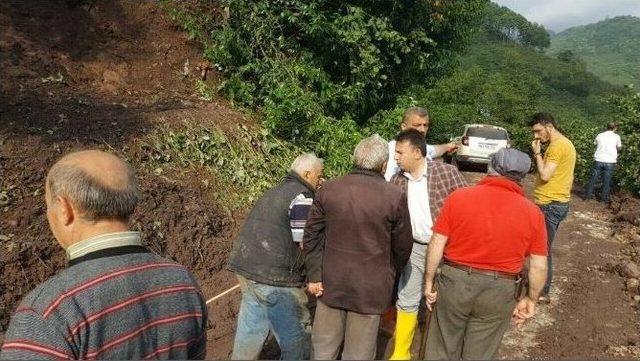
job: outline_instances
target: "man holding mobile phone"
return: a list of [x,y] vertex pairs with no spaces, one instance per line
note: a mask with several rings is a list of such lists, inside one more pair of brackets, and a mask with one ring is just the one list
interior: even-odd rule
[[[545,217],[545,222],[547,230],[548,252],[547,280],[542,294],[538,300],[542,303],[549,303],[549,293],[552,280],[552,244],[559,225],[566,217],[569,211],[570,194],[573,183],[576,158],[576,151],[571,141],[560,132],[556,121],[550,113],[538,113],[533,115],[528,124],[532,129],[534,136],[532,143],[532,149],[538,174],[534,190],[535,203],[540,207]],[[548,144],[546,151],[542,154],[542,143]]]

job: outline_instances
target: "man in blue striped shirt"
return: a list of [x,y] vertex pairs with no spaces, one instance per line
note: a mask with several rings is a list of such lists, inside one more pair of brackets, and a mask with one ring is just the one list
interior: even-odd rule
[[301,242],[309,210],[316,190],[320,184],[323,167],[322,159],[308,153],[300,156],[294,161],[288,174],[283,181],[267,192],[258,200],[248,216],[236,240],[230,257],[229,268],[236,273],[241,286],[242,296],[232,358],[241,360],[256,359],[259,355],[269,332],[273,333],[281,348],[281,359],[308,359],[310,355],[310,316],[307,307],[307,296],[303,287],[306,280]]

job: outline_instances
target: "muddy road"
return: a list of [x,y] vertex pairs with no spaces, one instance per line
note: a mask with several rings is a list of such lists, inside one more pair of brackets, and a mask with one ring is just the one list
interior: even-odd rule
[[550,305],[540,305],[536,317],[521,329],[509,331],[503,342],[502,357],[509,359],[536,358],[572,358],[583,359],[587,358],[608,359],[614,358],[637,359],[640,355],[640,323],[637,289],[626,289],[626,278],[620,275],[619,268],[632,260],[628,255],[630,249],[637,249],[638,244],[632,242],[628,232],[638,232],[638,227],[630,230],[628,225],[612,221],[615,217],[609,208],[594,201],[583,201],[574,194],[570,213],[560,226],[559,232],[553,246],[554,262],[554,279]]

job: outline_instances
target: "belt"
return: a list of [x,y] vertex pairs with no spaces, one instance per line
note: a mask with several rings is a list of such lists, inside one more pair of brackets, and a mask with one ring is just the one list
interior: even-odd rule
[[454,268],[462,270],[471,273],[479,274],[505,279],[517,281],[521,276],[518,274],[510,273],[499,271],[489,270],[476,268],[450,261],[446,260],[445,259],[444,264]]
[[427,245],[430,243],[426,242],[422,242],[414,239],[413,242],[416,243],[423,245]]

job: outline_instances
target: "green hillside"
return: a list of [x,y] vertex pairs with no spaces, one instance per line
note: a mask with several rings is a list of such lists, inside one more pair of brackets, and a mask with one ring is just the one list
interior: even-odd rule
[[510,10],[490,3],[485,22],[458,61],[458,65],[450,75],[438,79],[432,86],[420,86],[411,88],[398,100],[396,108],[382,113],[371,121],[372,129],[389,137],[397,131],[397,120],[407,106],[416,105],[428,107],[434,120],[429,135],[429,141],[434,143],[446,141],[451,137],[459,135],[465,123],[486,123],[504,126],[511,132],[515,147],[528,152],[532,133],[524,126],[526,118],[538,111],[547,111],[555,115],[565,133],[575,144],[579,154],[577,173],[579,179],[584,179],[592,163],[593,139],[614,116],[614,110],[607,101],[610,97],[623,92],[622,87],[616,86],[602,80],[587,70],[582,62],[572,59],[560,59],[548,56],[543,51],[545,40],[533,43],[524,41],[528,38],[537,38],[541,36],[517,37],[504,36],[507,34],[521,34],[527,31],[539,32],[536,26],[522,21],[521,17]]
[[640,84],[640,18],[629,16],[622,16],[609,19],[593,24],[571,28],[559,33],[552,37],[550,47],[548,51],[550,55],[555,56],[565,51],[571,51],[585,62],[589,70],[603,79],[614,84],[622,85],[633,84],[638,88]]
[[[223,79],[220,84],[203,84],[202,89],[223,95],[239,106],[253,111],[268,133],[299,148],[312,150],[324,158],[329,177],[342,174],[350,169],[353,146],[364,136],[377,133],[389,139],[397,133],[399,120],[408,105],[428,108],[432,119],[428,142],[438,143],[460,134],[465,123],[486,123],[504,126],[510,131],[514,147],[529,151],[532,134],[525,121],[534,113],[544,111],[553,113],[578,150],[577,180],[582,183],[592,163],[594,138],[611,119],[622,119],[618,111],[626,112],[623,88],[602,80],[591,72],[579,58],[566,53],[559,57],[544,55],[550,44],[550,35],[541,25],[529,22],[521,15],[486,0],[390,2],[344,2],[259,0],[229,2],[231,18],[216,21],[205,12],[176,1],[167,2],[173,15],[205,48],[205,55],[220,72]],[[639,166],[626,158],[619,167],[632,170],[616,181],[631,189],[640,186],[634,176]]]

